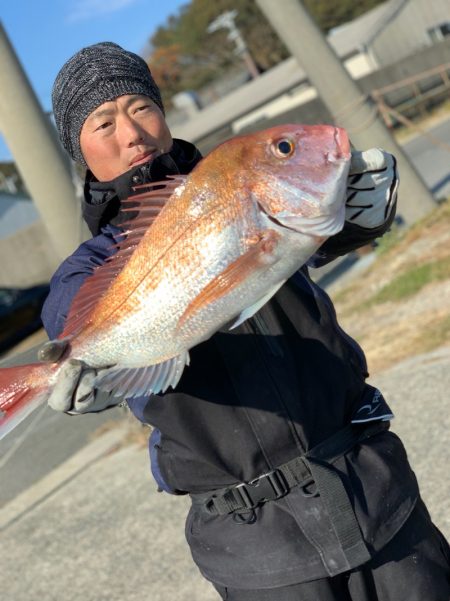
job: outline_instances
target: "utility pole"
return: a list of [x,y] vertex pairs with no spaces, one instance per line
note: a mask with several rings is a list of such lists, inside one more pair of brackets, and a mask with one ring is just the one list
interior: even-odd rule
[[240,32],[235,24],[235,19],[238,13],[237,9],[220,14],[215,20],[211,22],[206,31],[210,33],[222,28],[229,30],[228,39],[235,43],[235,53],[243,59],[252,78],[255,78],[259,76],[259,71]]
[[64,155],[51,122],[42,109],[3,27],[0,21],[0,128],[14,157],[19,170],[34,201],[49,235],[50,241],[60,259],[67,257],[80,244],[80,217],[69,158]]
[[354,146],[360,149],[380,147],[394,154],[397,160],[400,177],[399,209],[406,222],[410,225],[437,206],[430,192],[410,161],[377,114],[377,107],[365,97],[355,81],[351,77],[307,11],[299,0],[280,0],[276,3],[271,0],[256,0],[257,4],[291,53],[303,67],[311,84],[315,87],[320,97],[334,118],[335,124],[347,130]]

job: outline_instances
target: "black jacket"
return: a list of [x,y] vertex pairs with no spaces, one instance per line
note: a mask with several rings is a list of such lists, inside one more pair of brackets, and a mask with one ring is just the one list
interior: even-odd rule
[[[214,516],[205,509],[203,493],[254,479],[314,447],[352,422],[389,419],[391,412],[380,393],[366,384],[367,368],[362,349],[339,327],[333,306],[327,294],[311,280],[305,266],[253,317],[232,331],[223,330],[190,351],[191,361],[175,391],[128,401],[131,409],[139,419],[154,426],[150,442],[153,473],[160,487],[169,492],[193,494],[194,502],[185,527],[193,557],[203,574],[215,583],[236,588],[270,588],[337,574],[360,564],[366,558],[345,553],[329,512],[330,500],[296,486],[283,498],[260,505],[245,524],[233,514]],[[417,484],[399,438],[386,430],[357,445],[334,462],[332,469],[343,483],[369,553],[373,555],[392,538],[411,513],[418,495]],[[116,225],[121,193],[116,187],[87,181],[85,215],[92,232],[102,231],[79,248],[59,269],[51,282],[51,292],[43,312],[43,321],[51,338],[60,331],[72,299],[85,277],[110,254],[111,240],[121,231],[112,225],[101,226],[105,220]],[[348,227],[317,254],[321,262],[367,242],[368,232]],[[176,140],[175,163],[178,171],[188,172],[200,158],[193,146]],[[371,233],[374,239],[381,231]]]

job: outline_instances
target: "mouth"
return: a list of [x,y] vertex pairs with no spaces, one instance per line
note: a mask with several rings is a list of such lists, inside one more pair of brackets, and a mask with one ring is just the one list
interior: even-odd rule
[[277,227],[299,234],[303,234],[326,238],[342,230],[345,217],[345,204],[343,203],[336,212],[319,215],[315,217],[307,217],[300,215],[288,215],[277,218],[267,212],[262,205],[258,202],[258,207],[268,221]]
[[151,150],[135,155],[129,164],[129,168],[137,165],[142,164],[154,159],[158,156],[159,152],[154,150]]
[[334,145],[333,149],[324,151],[323,156],[326,164],[342,164],[349,160],[351,156],[351,152],[350,143],[346,131],[336,126],[333,133]]
[[343,128],[336,127],[334,133],[334,137],[337,149],[336,156],[337,154],[337,158],[343,158],[347,159],[350,155],[350,145],[347,133]]
[[258,207],[259,209],[271,223],[279,227],[298,233],[298,230],[293,227],[291,227],[280,221],[266,211],[264,207],[258,201]]

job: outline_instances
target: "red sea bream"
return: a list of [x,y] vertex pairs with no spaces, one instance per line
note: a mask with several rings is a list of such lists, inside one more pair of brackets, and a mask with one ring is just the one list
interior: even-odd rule
[[[341,230],[344,222],[346,180],[350,163],[350,149],[346,131],[332,126],[284,125],[229,140],[216,148],[187,176],[177,176],[150,192],[144,190],[130,201],[128,209],[138,214],[130,222],[116,254],[88,278],[73,301],[64,331],[57,342],[47,342],[40,356],[52,359],[24,366],[0,369],[0,439],[39,404],[46,401],[66,360],[77,359],[94,368],[102,368],[95,385],[125,398],[175,387],[188,361],[188,351],[226,325],[236,326],[256,312],[279,288],[328,238]],[[66,349],[59,358],[58,348]]]

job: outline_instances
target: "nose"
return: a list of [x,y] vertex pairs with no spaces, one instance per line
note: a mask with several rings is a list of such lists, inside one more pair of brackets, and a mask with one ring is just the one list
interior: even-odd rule
[[120,125],[120,136],[122,141],[125,146],[129,148],[139,145],[143,143],[145,138],[145,132],[139,124],[133,119],[128,116],[122,118],[123,119]]

